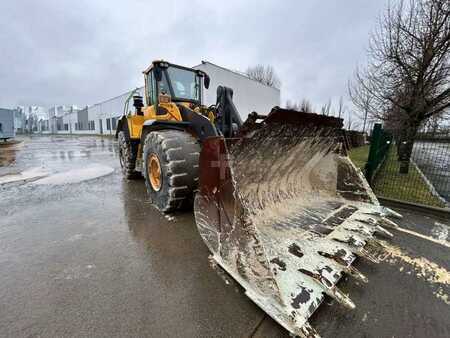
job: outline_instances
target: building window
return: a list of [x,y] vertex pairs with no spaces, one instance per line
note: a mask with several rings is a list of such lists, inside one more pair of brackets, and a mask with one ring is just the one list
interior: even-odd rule
[[110,118],[107,118],[106,121],[107,129],[108,131],[111,130],[111,122]]
[[69,129],[69,125],[68,124],[64,124],[64,130],[68,131]]
[[96,121],[92,120],[88,122],[88,130],[95,130],[95,122]]
[[115,117],[111,119],[112,126],[112,130],[116,130],[116,118]]

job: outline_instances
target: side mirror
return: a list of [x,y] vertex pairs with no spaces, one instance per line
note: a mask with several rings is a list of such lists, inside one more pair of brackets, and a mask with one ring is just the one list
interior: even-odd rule
[[136,96],[133,96],[133,106],[134,106],[136,110],[136,114],[139,115],[143,115],[142,110],[143,104],[143,100],[142,96],[138,95],[134,95]]
[[154,72],[155,78],[157,82],[161,81],[162,79],[162,69],[159,67],[155,67]]
[[204,76],[204,86],[207,90],[209,88],[210,82],[210,78],[206,73]]

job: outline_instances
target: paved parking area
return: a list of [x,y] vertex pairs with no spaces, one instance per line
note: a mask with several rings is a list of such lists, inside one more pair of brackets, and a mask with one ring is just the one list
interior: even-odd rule
[[[0,148],[0,175],[20,173],[27,170],[46,174],[48,183],[40,184],[32,178],[0,186],[0,337],[58,336],[123,337],[288,337],[287,333],[232,286],[227,286],[208,264],[208,251],[197,232],[192,213],[177,214],[172,217],[164,217],[147,202],[143,180],[128,182],[122,179],[118,166],[116,145],[112,139],[95,137],[46,137],[28,139],[12,148]],[[449,220],[403,210],[398,210],[406,216],[399,223],[405,231],[395,231],[395,238],[387,244],[391,256],[378,266],[363,260],[356,265],[369,279],[369,285],[359,285],[353,280],[344,279],[339,286],[358,305],[354,311],[345,310],[330,300],[317,311],[310,322],[325,337],[450,337],[450,274]],[[61,173],[58,180],[54,179],[56,173]]]

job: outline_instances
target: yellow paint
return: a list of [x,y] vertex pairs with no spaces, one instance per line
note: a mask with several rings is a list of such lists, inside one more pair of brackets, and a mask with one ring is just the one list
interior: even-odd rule
[[443,267],[431,261],[424,257],[412,257],[398,247],[388,243],[384,241],[380,241],[389,255],[387,258],[387,263],[394,264],[398,260],[399,260],[410,265],[415,269],[417,277],[421,277],[427,281],[431,283],[435,283],[447,285],[450,285],[450,272]]
[[129,132],[130,130],[130,138],[135,139],[140,139],[142,128],[142,126],[144,122],[144,116],[138,115],[132,115],[127,117]]
[[154,120],[173,121],[182,121],[182,118],[179,110],[175,103],[171,102],[167,102],[169,103],[159,103],[159,107],[160,107],[166,111],[167,111],[167,113],[163,115],[158,115],[156,114],[156,110],[154,105],[148,107],[144,107],[143,109],[144,115],[145,120],[149,120],[154,119]]
[[[398,247],[390,244],[382,240],[382,244],[389,255],[387,257],[386,262],[390,264],[395,264],[399,261],[409,264],[413,269],[417,278],[423,279],[432,284],[442,285],[446,286],[450,285],[450,272],[443,267],[431,261],[424,257],[411,257],[404,251]],[[439,286],[438,290],[432,293],[438,298],[445,302],[446,304],[450,305],[449,297],[448,295],[441,286]],[[404,271],[404,267],[400,267],[400,272]],[[410,271],[407,272],[409,275]]]
[[161,188],[162,181],[161,176],[161,166],[158,158],[156,154],[151,154],[150,159],[148,162],[148,167],[147,172],[149,173],[150,183],[152,187],[155,191],[159,191]]
[[127,117],[128,125],[130,132],[130,137],[133,139],[140,139],[141,137],[143,123],[147,120],[177,121],[183,121],[179,110],[175,103],[170,102],[168,103],[161,103],[158,105],[168,113],[161,115],[157,115],[156,112],[155,105],[144,107],[142,109],[144,115],[138,115],[134,114]]
[[213,125],[215,121],[215,115],[213,111],[211,109],[208,113],[208,118]]

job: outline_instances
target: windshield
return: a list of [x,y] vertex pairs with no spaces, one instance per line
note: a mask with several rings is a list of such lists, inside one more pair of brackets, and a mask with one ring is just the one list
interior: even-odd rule
[[169,67],[167,70],[171,83],[173,90],[173,94],[176,99],[183,99],[200,101],[200,85],[199,76],[195,72],[179,68],[173,67]]

